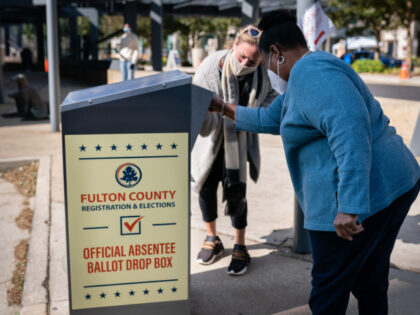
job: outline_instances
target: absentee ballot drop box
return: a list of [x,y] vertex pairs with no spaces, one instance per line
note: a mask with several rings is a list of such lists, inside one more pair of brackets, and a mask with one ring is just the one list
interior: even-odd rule
[[188,314],[190,310],[189,250],[190,238],[190,152],[212,98],[212,92],[193,85],[191,77],[179,71],[172,71],[128,81],[86,89],[70,93],[61,105],[62,119],[66,214],[68,268],[69,280],[70,314]]

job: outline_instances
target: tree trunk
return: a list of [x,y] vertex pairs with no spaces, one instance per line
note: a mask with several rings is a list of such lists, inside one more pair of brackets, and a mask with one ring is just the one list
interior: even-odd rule
[[380,60],[379,56],[381,52],[381,48],[379,45],[381,41],[381,28],[374,24],[374,21],[372,21],[372,24],[373,28],[375,31],[376,44],[374,58],[376,60]]
[[412,25],[411,21],[408,25],[407,30],[407,53],[406,62],[407,68],[409,75],[411,74],[412,66],[412,55],[413,37],[411,31],[411,23]]
[[375,32],[376,42],[377,40],[376,45],[374,57],[375,60],[380,60],[380,39],[381,41],[380,35],[381,30],[379,29],[378,28]]
[[199,37],[198,30],[195,34],[194,32],[193,39],[193,48],[199,48]]

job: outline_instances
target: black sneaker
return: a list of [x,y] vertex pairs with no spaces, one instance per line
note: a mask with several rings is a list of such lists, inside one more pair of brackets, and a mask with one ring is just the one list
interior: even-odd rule
[[223,254],[224,250],[223,244],[219,238],[218,238],[213,242],[205,240],[201,249],[197,257],[197,262],[201,264],[206,265],[212,264],[215,260]]
[[237,276],[242,275],[247,271],[247,267],[250,263],[251,259],[246,249],[247,248],[243,249],[233,249],[232,252],[232,259],[227,271],[228,274]]

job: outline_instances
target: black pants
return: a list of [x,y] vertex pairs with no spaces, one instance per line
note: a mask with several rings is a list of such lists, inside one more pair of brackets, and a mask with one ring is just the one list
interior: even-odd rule
[[[213,164],[210,172],[199,194],[199,204],[201,209],[204,222],[210,222],[214,221],[217,217],[217,190],[219,182],[223,181],[224,159],[224,150],[222,145],[216,158]],[[236,214],[231,217],[232,226],[237,229],[244,229],[247,225],[247,206],[244,211],[240,213]]]
[[331,314],[338,315],[345,314],[351,292],[358,299],[359,315],[380,315],[387,314],[388,310],[387,296],[390,261],[390,256],[398,233],[411,205],[418,195],[420,185],[420,180],[411,190],[398,198],[389,206],[363,222],[364,231],[357,235],[353,235],[353,241],[348,241],[338,237],[335,232],[309,231],[311,241],[313,258],[312,281],[312,289],[309,302],[313,314]]

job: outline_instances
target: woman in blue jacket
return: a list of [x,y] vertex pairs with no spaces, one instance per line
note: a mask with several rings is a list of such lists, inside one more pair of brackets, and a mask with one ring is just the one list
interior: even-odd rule
[[280,94],[268,108],[250,108],[227,103],[215,97],[209,110],[219,112],[236,121],[236,129],[262,133],[281,134],[289,170],[297,197],[304,213],[304,224],[310,235],[313,259],[312,278],[312,288],[309,304],[314,314],[345,314],[351,291],[358,300],[359,314],[387,314],[387,296],[390,256],[400,227],[418,193],[420,172],[417,162],[393,127],[389,126],[389,120],[362,80],[347,64],[330,54],[319,51],[311,53],[294,17],[275,12],[262,18],[255,35],[260,37],[259,47],[262,59],[268,70],[271,84]]

